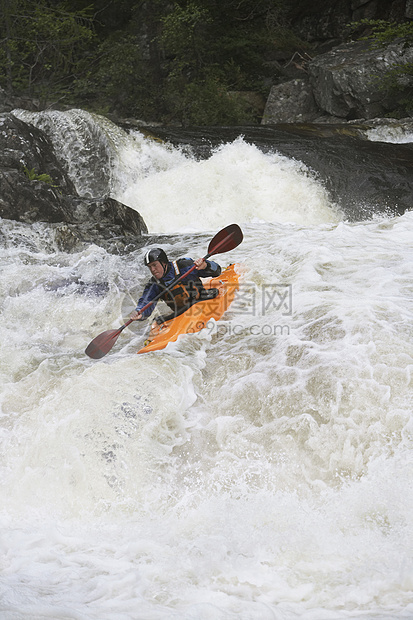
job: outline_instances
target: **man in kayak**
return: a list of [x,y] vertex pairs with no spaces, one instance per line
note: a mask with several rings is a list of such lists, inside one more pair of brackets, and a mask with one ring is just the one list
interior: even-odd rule
[[[152,277],[146,285],[136,308],[129,316],[132,321],[148,318],[155,308],[156,303],[152,304],[141,313],[141,309],[164,290],[164,295],[159,296],[168,306],[173,311],[166,316],[157,317],[157,322],[161,323],[181,314],[198,301],[215,298],[218,293],[218,289],[205,289],[200,278],[207,277],[218,277],[221,272],[221,268],[216,262],[200,258],[193,260],[189,258],[183,258],[171,262],[162,248],[156,248],[148,251],[145,256],[144,263],[151,271]],[[187,272],[195,264],[196,268],[169,290],[166,290],[175,280]]]

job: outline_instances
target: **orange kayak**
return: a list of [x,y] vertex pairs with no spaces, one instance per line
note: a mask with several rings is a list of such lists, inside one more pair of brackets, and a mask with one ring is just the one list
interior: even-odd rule
[[155,322],[152,324],[150,332],[144,345],[137,354],[153,351],[160,350],[166,347],[168,343],[176,341],[181,334],[190,334],[198,332],[205,328],[210,319],[219,320],[225,312],[233,300],[236,292],[239,287],[238,281],[240,276],[239,269],[239,265],[230,264],[218,277],[203,281],[205,289],[216,288],[220,291],[215,298],[199,302],[190,307],[185,313],[165,322],[160,325]]

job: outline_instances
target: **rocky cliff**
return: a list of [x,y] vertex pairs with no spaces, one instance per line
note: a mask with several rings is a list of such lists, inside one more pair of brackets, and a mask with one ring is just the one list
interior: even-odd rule
[[[372,48],[370,43],[363,41],[342,44],[308,62],[302,72],[303,76],[272,87],[265,109],[262,124],[268,124],[290,122],[334,122],[358,119],[370,119],[385,116],[398,105],[395,95],[382,90],[380,77],[392,66],[402,66],[413,61],[413,48],[404,49],[403,42],[393,43],[383,48]],[[413,76],[400,84],[399,97],[410,98],[413,85]]]
[[11,113],[0,115],[0,217],[26,223],[47,222],[53,230],[56,246],[61,250],[70,251],[79,247],[83,244],[94,243],[101,245],[111,251],[122,251],[127,246],[138,242],[140,236],[147,231],[146,224],[137,212],[106,195],[94,197],[80,197],[62,165],[56,157],[53,146],[46,134],[34,126],[24,122]]
[[[311,4],[302,0],[298,0],[291,16],[293,29],[300,37],[311,45],[311,51],[282,58],[276,64],[276,68],[283,76],[272,86],[265,108],[262,123],[267,124],[290,122],[337,122],[358,119],[371,119],[387,115],[398,105],[395,96],[384,91],[381,86],[381,78],[390,68],[413,63],[413,48],[405,48],[402,41],[375,49],[369,41],[349,41],[349,24],[365,19],[372,20],[387,20],[399,22],[413,19],[413,0],[317,0]],[[400,78],[398,98],[412,98],[413,78]],[[367,33],[366,29],[359,32],[358,36]]]

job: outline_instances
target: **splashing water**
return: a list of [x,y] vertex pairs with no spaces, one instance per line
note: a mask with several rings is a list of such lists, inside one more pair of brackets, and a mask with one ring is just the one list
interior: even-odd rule
[[206,161],[196,161],[188,156],[182,163],[182,155],[178,155],[180,165],[149,175],[133,184],[120,196],[120,200],[139,211],[147,223],[149,230],[158,232],[199,231],[227,225],[234,221],[249,223],[256,221],[279,222],[295,222],[303,225],[338,221],[338,216],[321,185],[312,177],[303,165],[276,154],[263,154],[256,146],[247,144],[240,138],[233,143],[222,146]]
[[97,363],[83,355],[84,347],[98,332],[121,325],[124,301],[132,289],[141,290],[148,275],[142,271],[143,249],[122,257],[93,246],[74,254],[57,252],[47,244],[47,227],[3,222],[0,250],[0,371],[1,383],[0,438],[2,554],[0,616],[5,619],[153,620],[340,620],[344,619],[393,620],[413,617],[412,365],[413,351],[413,215],[349,224],[342,221],[317,180],[297,162],[274,155],[264,155],[241,139],[217,149],[208,160],[198,161],[189,154],[135,135],[132,140],[122,138],[111,171],[111,189],[143,214],[152,232],[180,233],[163,245],[171,255],[204,255],[209,235],[233,220],[243,225],[244,242],[231,253],[217,257],[220,263],[240,262],[244,271],[239,294],[223,319],[195,335],[184,336],[162,352],[136,356],[146,329],[125,330],[110,354]]

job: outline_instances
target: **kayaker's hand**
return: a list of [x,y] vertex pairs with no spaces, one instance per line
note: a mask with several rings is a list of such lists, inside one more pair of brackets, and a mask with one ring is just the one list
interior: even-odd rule
[[132,321],[141,320],[142,318],[142,314],[139,312],[135,310],[130,314],[130,318]]
[[199,258],[193,261],[196,267],[196,269],[201,270],[205,269],[207,268],[207,264],[205,260],[203,258]]

